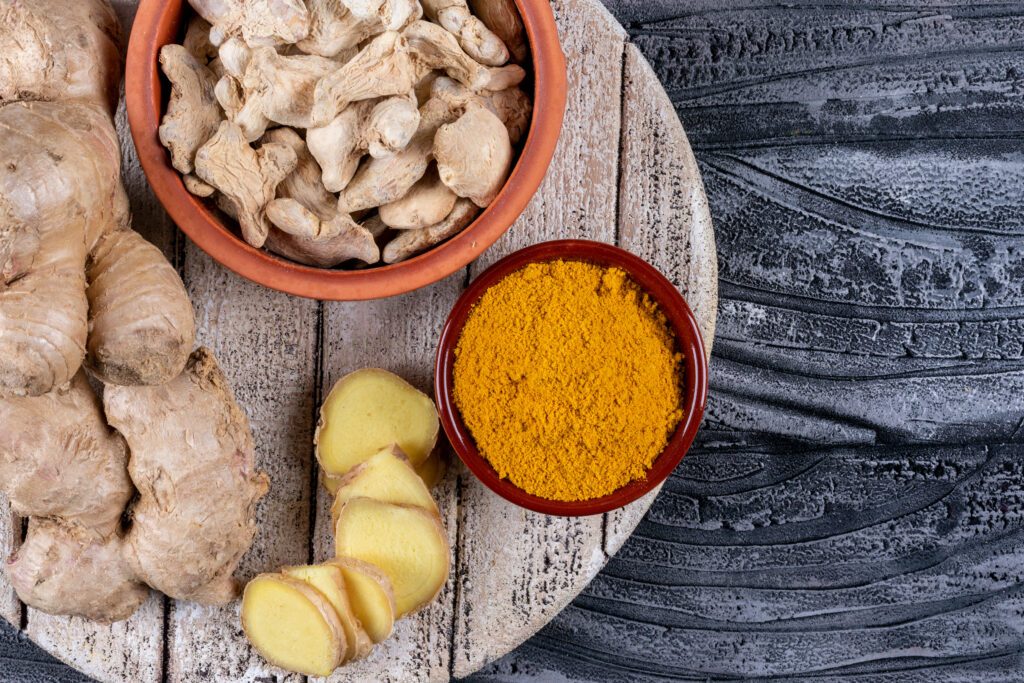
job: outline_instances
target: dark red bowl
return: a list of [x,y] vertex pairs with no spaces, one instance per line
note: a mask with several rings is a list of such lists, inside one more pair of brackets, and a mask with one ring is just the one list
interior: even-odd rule
[[[580,516],[600,514],[620,508],[639,499],[664,482],[689,450],[702,420],[708,394],[708,369],[701,332],[693,312],[675,286],[652,266],[631,253],[604,243],[576,240],[563,240],[538,244],[516,252],[496,263],[476,279],[456,303],[442,332],[437,353],[435,372],[435,397],[444,429],[460,459],[490,489],[510,502],[535,512],[563,516]],[[676,336],[684,361],[683,404],[684,418],[644,479],[635,481],[606,496],[579,502],[553,501],[527,493],[499,475],[479,451],[455,404],[453,375],[456,347],[469,314],[486,290],[514,272],[530,264],[557,260],[582,261],[622,269],[659,304]]]

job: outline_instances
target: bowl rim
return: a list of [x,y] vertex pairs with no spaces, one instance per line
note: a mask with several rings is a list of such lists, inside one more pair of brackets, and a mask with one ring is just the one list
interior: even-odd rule
[[[435,396],[442,424],[453,449],[474,475],[495,493],[518,506],[543,514],[571,517],[601,514],[618,509],[639,499],[663,483],[686,455],[701,424],[708,397],[708,363],[699,324],[684,297],[674,285],[653,266],[634,254],[613,245],[585,240],[558,240],[537,244],[515,252],[492,265],[469,286],[456,302],[441,333],[435,361]],[[684,418],[644,479],[634,481],[611,493],[595,499],[574,502],[554,501],[527,493],[507,480],[501,478],[480,453],[454,402],[454,351],[465,324],[473,308],[487,290],[510,274],[530,264],[557,260],[589,262],[622,268],[635,282],[657,302],[675,332],[684,361]]]
[[237,274],[259,284],[294,295],[321,300],[357,301],[391,297],[430,285],[462,269],[478,257],[514,224],[538,189],[550,166],[561,130],[567,99],[567,70],[552,9],[547,0],[515,0],[523,18],[533,62],[534,109],[529,132],[508,180],[493,203],[459,235],[408,261],[365,270],[345,271],[307,267],[248,245],[225,226],[203,201],[186,190],[180,174],[173,167],[158,137],[163,89],[158,64],[159,49],[178,37],[186,0],[142,0],[139,4],[128,47],[126,70],[126,100],[128,121],[143,171],[162,205],[174,221],[200,249]]

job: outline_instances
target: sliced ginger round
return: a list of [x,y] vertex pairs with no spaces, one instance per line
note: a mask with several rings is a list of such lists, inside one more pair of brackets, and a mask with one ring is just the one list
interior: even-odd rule
[[336,611],[347,641],[347,646],[344,661],[348,662],[365,657],[370,653],[373,644],[353,610],[349,598],[345,580],[341,569],[331,564],[291,567],[281,570],[286,575],[305,582],[322,593]]
[[252,580],[245,589],[242,602],[241,619],[244,631],[254,648],[269,662],[289,671],[312,676],[329,676],[343,661],[348,647],[342,625],[333,607],[324,595],[304,582],[287,576],[264,573]]
[[336,499],[332,508],[334,519],[349,500],[360,497],[369,498],[383,502],[421,507],[434,512],[438,511],[437,505],[428,488],[413,468],[404,453],[396,446],[391,446],[377,453],[353,469],[337,482]]
[[386,574],[374,565],[351,558],[338,558],[328,563],[338,568],[343,574],[352,610],[373,642],[380,643],[387,639],[392,633],[396,615],[396,607],[391,583]]
[[315,439],[318,459],[326,474],[335,476],[342,475],[388,446],[397,444],[415,467],[427,459],[437,442],[439,422],[435,405],[429,397],[396,375],[381,369],[364,369],[351,373],[337,382],[322,406]]
[[390,579],[393,588],[398,618],[406,616],[434,600],[447,580],[450,550],[448,540],[437,514],[419,507],[389,504],[366,498],[353,498],[339,511],[336,524],[336,556],[363,560],[380,568]]

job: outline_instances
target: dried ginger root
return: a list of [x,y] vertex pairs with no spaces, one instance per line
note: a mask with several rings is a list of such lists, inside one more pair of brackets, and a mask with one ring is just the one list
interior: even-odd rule
[[[353,259],[372,264],[379,261],[377,240],[396,263],[449,238],[468,225],[469,210],[456,204],[458,198],[469,198],[483,208],[491,203],[510,173],[512,149],[525,136],[533,114],[530,99],[519,87],[527,73],[519,64],[508,63],[511,55],[524,64],[527,50],[521,19],[513,1],[423,0],[253,0],[190,0],[201,16],[189,24],[185,50],[203,68],[203,104],[208,103],[209,74],[217,74],[213,94],[224,117],[240,129],[242,140],[223,127],[183,137],[191,141],[206,138],[193,156],[203,154],[202,169],[189,173],[187,161],[175,160],[189,192],[214,199],[220,208],[239,222],[244,241],[307,265],[332,268]],[[321,190],[339,194],[334,211],[274,189],[293,170],[265,133],[278,125],[298,130],[320,171]],[[187,159],[189,146],[168,136],[167,147]],[[376,209],[371,224],[381,230],[367,231],[355,221]],[[458,134],[483,135],[479,149]],[[196,78],[196,69],[189,64],[180,80]],[[396,236],[383,228],[416,232]],[[494,116],[507,130],[499,136]],[[366,242],[368,232],[376,239],[372,249]],[[436,175],[431,165],[440,150]]]
[[161,143],[169,150],[173,167],[183,174],[191,174],[196,153],[201,146],[213,136],[224,116],[214,92],[217,80],[212,71],[182,46],[170,44],[161,48],[159,60],[163,72],[172,85],[167,109],[158,131]]
[[486,107],[472,103],[458,120],[439,129],[434,141],[434,155],[441,181],[459,197],[468,198],[481,208],[489,206],[503,186],[510,172],[513,156],[513,150],[507,129],[500,119]]
[[480,214],[480,208],[470,200],[459,198],[452,211],[444,220],[435,225],[417,230],[405,230],[388,243],[383,251],[383,261],[389,264],[398,263],[414,256],[462,232]]
[[357,259],[369,264],[379,262],[380,252],[372,234],[353,220],[349,215],[338,211],[335,197],[323,187],[320,170],[303,140],[291,129],[281,128],[267,133],[266,141],[289,146],[295,153],[298,161],[295,169],[277,188],[277,198],[268,204],[266,213],[273,226],[268,234],[266,246],[269,250],[299,262],[322,267],[331,267],[352,259]]
[[464,51],[481,64],[492,66],[501,66],[508,62],[510,56],[509,51],[500,37],[496,35],[477,17],[472,14],[465,0],[423,0],[423,5],[426,16],[435,21],[459,39],[460,44]]
[[265,214],[266,205],[274,198],[278,184],[293,171],[297,163],[296,155],[290,147],[276,143],[267,143],[258,150],[252,149],[237,124],[225,121],[221,123],[217,133],[196,153],[196,176],[218,190],[230,208],[230,213],[239,221],[245,241],[256,247],[261,247],[267,239],[270,223]]

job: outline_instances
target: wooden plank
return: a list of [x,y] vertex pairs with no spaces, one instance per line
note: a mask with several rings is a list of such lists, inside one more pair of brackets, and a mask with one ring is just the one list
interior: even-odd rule
[[[459,556],[453,675],[462,678],[513,649],[558,614],[604,565],[602,516],[574,519],[549,517],[521,510],[499,498],[474,479],[465,478],[461,491],[462,506]],[[560,0],[553,3],[568,64],[568,104],[560,142],[544,184],[519,222],[471,268],[474,275],[504,255],[538,241],[573,237],[613,242],[615,238],[624,30],[598,3],[585,0]]]
[[[443,324],[463,286],[466,273],[460,272],[431,287],[388,300],[360,303],[325,303],[324,321],[323,394],[327,393],[336,381],[349,372],[365,367],[380,367],[395,372],[429,394],[433,393],[433,360]],[[371,680],[383,683],[406,683],[449,680],[450,648],[455,597],[455,575],[455,570],[438,600],[422,612],[399,623],[392,639],[378,646],[368,659],[341,668],[329,681],[359,683]],[[457,471],[450,471],[443,485],[434,491],[453,550],[452,567],[456,567],[458,530]],[[320,486],[314,543],[317,560],[333,556],[333,533],[330,522],[330,495]]]
[[[197,310],[198,343],[213,349],[251,423],[256,440],[257,466],[271,476],[272,490],[259,504],[257,514],[259,531],[236,576],[246,582],[256,574],[307,561],[310,527],[312,442],[317,349],[318,303],[271,291],[230,273],[189,242],[185,260],[185,282]],[[301,681],[301,676],[290,676],[270,666],[251,650],[240,628],[239,603],[223,608],[202,607],[191,603],[174,602],[167,619],[168,681],[228,680],[252,681],[278,675],[278,680]]]
[[[9,501],[4,494],[0,492],[0,558],[6,558],[18,548],[21,538],[22,521],[10,508]],[[22,616],[22,606],[4,572],[0,571],[0,616],[16,628],[20,628]]]
[[[688,140],[672,104],[646,59],[633,44],[627,44],[625,58],[619,213],[619,246],[641,256],[667,276],[686,298],[700,325],[709,359],[715,332],[718,306],[717,263],[713,228],[700,174]],[[605,553],[613,556],[640,522],[657,495],[657,491],[625,508],[606,515]]]

